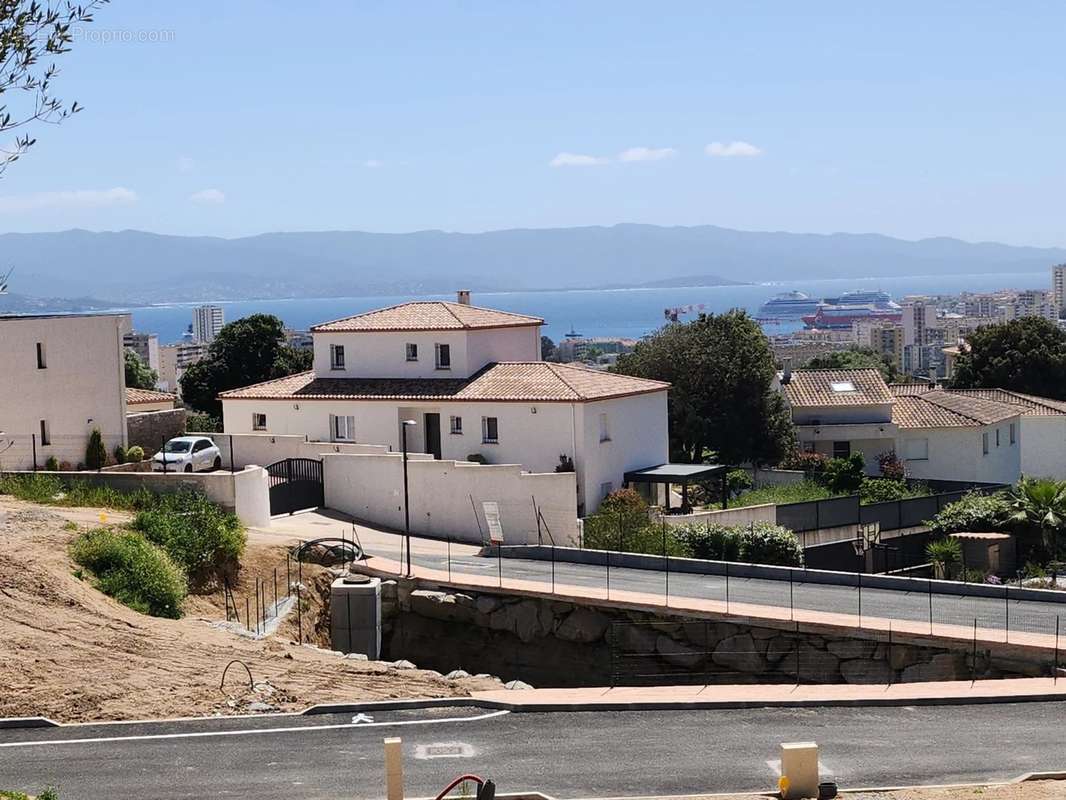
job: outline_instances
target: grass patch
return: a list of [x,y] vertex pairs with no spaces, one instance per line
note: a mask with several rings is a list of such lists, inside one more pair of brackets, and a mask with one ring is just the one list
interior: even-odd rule
[[188,591],[187,582],[184,572],[164,550],[150,542],[138,532],[97,529],[79,536],[70,546],[71,557],[77,563],[93,573],[97,588],[130,608],[149,615],[176,619],[181,616],[181,608]]
[[134,511],[150,506],[158,496],[144,488],[134,492],[121,492],[109,486],[97,485],[84,481],[72,481],[67,485],[55,475],[33,474],[29,475],[7,475],[0,478],[0,494],[6,494],[32,503],[65,507],[98,507]]
[[820,500],[832,497],[833,493],[826,487],[817,482],[807,480],[797,483],[774,486],[767,486],[745,492],[729,501],[728,508],[738,508],[766,504],[782,504]]
[[178,493],[158,496],[150,506],[141,509],[135,517],[132,527],[144,534],[147,540],[163,548],[175,562],[183,568],[188,576],[198,579],[211,570],[225,569],[235,566],[244,550],[246,539],[244,528],[235,514],[227,512],[198,492],[184,491]]

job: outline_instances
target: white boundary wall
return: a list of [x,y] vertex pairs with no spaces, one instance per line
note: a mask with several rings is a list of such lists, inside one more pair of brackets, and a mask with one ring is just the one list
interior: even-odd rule
[[[488,501],[498,503],[505,544],[538,543],[538,528],[533,506],[535,500],[551,533],[551,541],[546,531],[541,534],[544,544],[553,541],[560,546],[577,544],[576,479],[575,473],[527,473],[517,465],[486,465],[424,458],[408,460],[411,531],[425,536],[481,544],[489,539],[482,503]],[[327,454],[323,458],[323,472],[326,506],[377,526],[400,530],[404,529],[403,492],[403,460],[400,454],[374,455]]]
[[243,433],[239,434],[190,432],[186,435],[201,435],[211,439],[220,449],[224,469],[230,469],[231,441],[236,457],[235,465],[239,470],[251,465],[264,467],[286,458],[304,458],[319,459],[325,453],[364,454],[384,454],[390,452],[390,447],[382,445],[309,441],[306,435],[286,435],[263,433]]

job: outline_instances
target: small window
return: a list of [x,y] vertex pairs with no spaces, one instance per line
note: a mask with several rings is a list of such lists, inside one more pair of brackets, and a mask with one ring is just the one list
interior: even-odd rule
[[904,459],[907,461],[913,461],[928,460],[928,438],[912,439],[904,442]]
[[435,346],[435,364],[437,369],[445,370],[450,368],[450,345],[438,343]]
[[601,413],[599,416],[599,442],[607,442],[611,440],[609,428],[609,421],[607,413]]
[[333,416],[332,431],[333,441],[355,441],[356,437],[355,430],[355,417],[348,415]]
[[987,432],[982,433],[982,449],[983,455],[987,455],[989,452],[989,436]]
[[831,382],[830,386],[832,391],[836,393],[845,392],[854,392],[857,390],[851,381],[840,381],[838,382]]
[[996,447],[998,448],[1000,445],[1000,430],[998,427],[995,432],[995,437]]
[[482,417],[482,431],[484,443],[498,443],[498,419],[495,417]]
[[43,446],[51,445],[49,431],[49,426],[46,420],[40,420],[40,444]]
[[267,429],[267,417],[265,413],[253,413],[253,420],[252,424],[253,430],[264,431]]
[[342,345],[330,344],[330,366],[332,370],[341,370],[345,369],[345,357],[344,346]]
[[462,423],[463,423],[461,416],[450,416],[450,433],[454,435],[462,435],[463,431]]
[[418,345],[415,343],[406,343],[406,361],[411,362],[418,362]]
[[1013,446],[1016,442],[1016,423],[1009,423],[1009,443]]
[[847,459],[851,454],[851,450],[850,441],[833,441],[833,458]]
[[37,369],[45,369],[47,368],[44,345],[42,342],[37,342],[36,347]]

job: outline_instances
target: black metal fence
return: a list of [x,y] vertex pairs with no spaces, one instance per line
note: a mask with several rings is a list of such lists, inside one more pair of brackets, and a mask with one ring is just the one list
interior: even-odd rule
[[862,505],[858,495],[778,505],[776,509],[777,523],[797,533],[874,522],[879,523],[882,531],[920,526],[949,504],[957,501],[970,492],[992,494],[1008,487],[1001,484],[984,484],[971,486],[967,491],[959,490],[893,501]]

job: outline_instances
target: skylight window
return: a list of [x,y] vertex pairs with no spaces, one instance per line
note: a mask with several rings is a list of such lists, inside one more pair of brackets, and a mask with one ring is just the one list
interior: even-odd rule
[[832,382],[830,385],[833,392],[853,392],[857,390],[851,381],[841,381],[839,382]]

